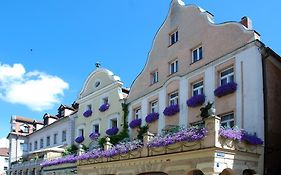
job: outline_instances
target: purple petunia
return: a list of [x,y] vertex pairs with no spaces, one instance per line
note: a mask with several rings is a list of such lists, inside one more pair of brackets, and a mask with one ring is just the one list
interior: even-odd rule
[[179,112],[179,105],[177,104],[175,105],[171,105],[165,108],[163,112],[164,115],[167,116],[171,116]]
[[117,134],[119,130],[117,127],[113,127],[111,128],[106,130],[106,134],[110,136]]
[[129,124],[130,128],[132,128],[132,129],[137,127],[141,125],[142,120],[140,119],[136,119],[132,120]]
[[90,138],[93,140],[97,140],[100,135],[100,133],[94,132],[93,132],[89,135],[89,139]]
[[151,123],[159,119],[159,113],[151,112],[153,113],[148,114],[145,119],[145,120],[147,123]]
[[102,112],[107,111],[105,110],[109,109],[110,105],[107,103],[102,104],[99,108],[99,111]]
[[263,143],[263,141],[255,135],[247,133],[248,132],[244,132],[242,137],[242,141],[243,140],[249,144],[254,145],[262,145]]
[[186,102],[189,107],[196,107],[202,105],[205,101],[205,96],[204,94],[201,94],[193,96],[191,98],[186,101],[188,102]]
[[233,82],[229,82],[229,83],[219,86],[216,90],[215,88],[214,94],[215,96],[220,97],[230,94],[236,91],[237,89],[237,83]]
[[75,140],[75,142],[80,143],[82,143],[84,140],[84,136],[80,135],[82,136],[78,136]]
[[83,114],[84,117],[88,117],[92,115],[92,111],[93,110],[90,109],[86,110]]
[[51,160],[44,161],[42,164],[41,162],[41,166],[44,167],[56,165],[68,163],[76,163],[77,159],[78,158],[74,155],[69,155],[67,156]]
[[203,139],[207,134],[207,130],[204,128],[199,129],[194,127],[190,127],[192,128],[183,129],[175,133],[171,133],[163,136],[158,136],[154,138],[148,142],[148,147],[152,148],[159,147],[167,146],[175,143],[183,141],[188,142],[197,141]]

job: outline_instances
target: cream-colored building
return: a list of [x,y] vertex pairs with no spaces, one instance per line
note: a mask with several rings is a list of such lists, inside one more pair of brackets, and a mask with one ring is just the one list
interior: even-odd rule
[[[115,75],[110,71],[104,68],[97,66],[95,70],[90,74],[86,80],[77,100],[77,103],[79,103],[79,109],[77,113],[77,117],[75,119],[75,138],[79,137],[83,134],[82,144],[88,147],[93,147],[98,143],[92,139],[88,136],[92,133],[99,133],[100,137],[107,136],[106,131],[107,130],[116,126],[120,131],[123,124],[123,115],[122,104],[128,93],[127,89],[123,88],[123,84],[118,76]],[[103,105],[104,109],[101,109]],[[86,111],[89,111],[88,115]]]

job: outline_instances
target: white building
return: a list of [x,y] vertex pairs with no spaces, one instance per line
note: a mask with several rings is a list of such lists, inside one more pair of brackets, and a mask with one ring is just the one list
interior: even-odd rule
[[6,171],[8,170],[9,165],[9,161],[8,148],[0,148],[0,175],[6,175]]

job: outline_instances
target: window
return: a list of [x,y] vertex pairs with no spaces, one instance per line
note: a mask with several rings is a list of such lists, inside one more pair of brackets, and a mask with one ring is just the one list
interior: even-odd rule
[[151,111],[149,112],[153,113],[157,113],[158,111],[158,101],[156,100],[151,102],[150,103],[150,107]]
[[221,116],[221,126],[224,127],[230,127],[230,128],[234,127],[234,113],[229,113],[231,114],[228,114]]
[[178,60],[176,60],[170,63],[170,74],[172,74],[178,72]]
[[107,104],[109,102],[108,97],[106,97],[102,99],[103,103],[103,104]]
[[28,125],[24,124],[20,126],[20,130],[24,133],[28,133],[29,132],[29,128]]
[[46,146],[50,146],[50,136],[47,136],[46,139]]
[[192,51],[192,63],[196,62],[202,59],[203,57],[203,53],[202,46],[201,46],[197,48]]
[[192,96],[203,94],[203,81],[199,81],[201,82],[197,82],[192,85],[193,91],[192,92]]
[[66,130],[63,130],[62,133],[62,142],[65,142],[66,140]]
[[93,127],[93,132],[98,133],[99,133],[99,124],[94,124]]
[[100,81],[96,81],[94,84],[95,88],[99,87],[100,83]]
[[34,150],[37,150],[38,148],[38,144],[36,140],[34,143]]
[[84,129],[79,129],[78,132],[78,136],[84,136]]
[[42,137],[40,140],[40,148],[43,148],[44,146],[44,141]]
[[91,110],[92,109],[92,105],[90,104],[86,106],[86,110],[84,111]]
[[9,168],[5,166],[4,169],[4,171],[7,171],[8,169]]
[[9,162],[9,158],[5,158],[5,162],[8,163]]
[[178,104],[178,92],[174,92],[170,94],[169,97],[169,105],[174,105]]
[[110,128],[117,127],[117,118],[112,118],[114,119],[110,119]]
[[32,143],[29,143],[29,151],[32,151]]
[[151,73],[151,84],[154,84],[158,82],[158,71],[155,71]]
[[57,138],[58,134],[56,132],[54,135],[54,144],[57,144]]
[[170,34],[170,45],[171,45],[175,44],[178,40],[179,39],[178,35],[178,31],[176,31]]
[[134,111],[134,119],[138,119],[141,118],[141,108],[136,108]]
[[229,68],[225,70],[223,70],[220,74],[220,84],[223,85],[234,81],[234,70],[232,66],[231,68]]

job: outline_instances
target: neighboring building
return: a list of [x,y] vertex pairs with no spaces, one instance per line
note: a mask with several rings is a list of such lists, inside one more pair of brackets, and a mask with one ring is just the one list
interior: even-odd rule
[[123,123],[123,117],[122,104],[128,93],[127,89],[123,88],[123,84],[118,76],[115,75],[110,71],[104,68],[98,66],[95,71],[90,74],[86,80],[77,101],[79,104],[79,109],[77,113],[77,117],[75,121],[75,138],[83,136],[84,140],[80,143],[88,147],[94,147],[97,143],[88,137],[92,133],[99,133],[101,137],[106,136],[106,130],[116,127],[120,130]]
[[[17,174],[15,173],[24,174],[40,174],[41,170],[40,163],[45,160],[60,157],[65,147],[72,144],[74,139],[73,135],[74,127],[74,118],[70,116],[76,113],[76,108],[62,105],[58,108],[58,115],[54,116],[50,115],[46,113],[43,117],[44,120],[42,122],[30,119],[32,125],[28,126],[34,131],[24,136],[24,141],[25,146],[22,153],[19,158],[11,160],[11,165],[9,171],[10,174]],[[10,153],[14,154],[12,149]]]
[[6,175],[9,167],[9,159],[8,148],[0,148],[0,175]]

